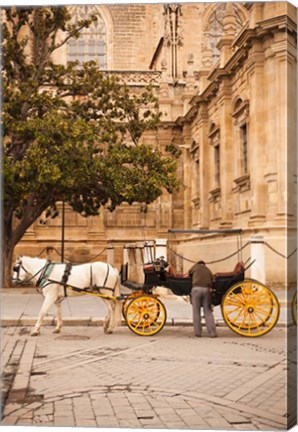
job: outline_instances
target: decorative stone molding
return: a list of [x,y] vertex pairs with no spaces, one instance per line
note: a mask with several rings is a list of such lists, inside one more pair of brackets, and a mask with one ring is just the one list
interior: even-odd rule
[[199,154],[200,147],[198,143],[195,141],[194,140],[190,148],[190,154],[192,158],[195,162],[198,162],[200,157]]
[[211,202],[218,202],[221,197],[221,189],[222,188],[218,187],[210,191],[209,192],[210,195],[209,200]]
[[250,190],[250,175],[247,174],[233,180],[235,181],[236,186],[233,190],[235,191],[233,192],[244,192]]
[[192,203],[193,209],[197,210],[200,209],[201,204],[201,200],[199,196],[196,197],[192,199]]
[[118,78],[123,81],[130,86],[148,86],[146,85],[160,86],[162,73],[161,71],[107,71],[106,74],[111,75]]
[[235,102],[233,111],[232,116],[235,120],[236,118],[236,123],[239,124],[245,121],[249,118],[249,101],[247,100],[242,101],[240,98],[237,98],[236,102]]
[[164,41],[166,46],[169,51],[169,57],[171,61],[171,65],[170,69],[172,78],[177,79],[178,77],[178,47],[181,47],[183,44],[183,38],[181,28],[180,18],[182,14],[182,4],[169,3],[164,5],[164,19],[165,23],[164,32]]

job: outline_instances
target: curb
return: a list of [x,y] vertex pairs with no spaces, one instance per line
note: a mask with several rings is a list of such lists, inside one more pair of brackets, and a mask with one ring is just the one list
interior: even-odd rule
[[[104,320],[103,318],[83,317],[79,318],[73,317],[67,317],[63,319],[63,326],[85,326],[98,327],[103,325]],[[1,327],[13,327],[32,326],[35,324],[37,317],[16,318],[12,318],[9,317],[1,319]],[[171,319],[166,321],[165,326],[169,327],[173,326],[178,327],[180,326],[185,327],[189,327],[193,325],[192,320],[175,319]],[[43,326],[55,326],[55,317],[46,317],[43,321]],[[288,327],[293,326],[293,323],[278,322],[275,327]],[[228,327],[224,320],[216,320],[216,327]],[[126,324],[123,319],[120,326],[125,328]],[[205,324],[203,321],[203,327]]]

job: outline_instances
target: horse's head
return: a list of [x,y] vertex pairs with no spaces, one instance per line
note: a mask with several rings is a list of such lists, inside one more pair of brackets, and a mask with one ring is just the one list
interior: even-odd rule
[[30,273],[26,269],[23,264],[23,258],[21,257],[17,257],[15,264],[13,268],[13,274],[12,281],[15,285],[16,284],[24,282],[29,279],[30,275]]

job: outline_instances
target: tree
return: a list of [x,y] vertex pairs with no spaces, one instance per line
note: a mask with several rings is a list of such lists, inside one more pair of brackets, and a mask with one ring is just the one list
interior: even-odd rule
[[12,7],[6,9],[3,25],[2,69],[3,91],[3,145],[4,208],[3,215],[5,280],[8,285],[14,248],[30,226],[45,212],[50,218],[57,215],[56,202],[65,201],[77,212],[86,217],[98,214],[101,206],[106,205],[112,210],[124,202],[130,203],[137,202],[147,205],[161,195],[164,189],[171,193],[179,188],[179,182],[176,177],[176,163],[172,154],[164,155],[156,148],[139,143],[144,131],[157,127],[160,117],[157,101],[149,87],[140,94],[131,94],[125,85],[111,75],[100,72],[96,63],[90,62],[80,65],[76,62],[57,64],[52,61],[53,53],[64,45],[71,37],[78,38],[81,30],[89,26],[96,17],[73,24],[67,8],[62,7],[19,8]]

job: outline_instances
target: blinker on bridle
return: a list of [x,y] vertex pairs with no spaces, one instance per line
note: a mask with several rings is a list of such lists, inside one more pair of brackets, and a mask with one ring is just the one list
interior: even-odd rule
[[[16,278],[12,278],[12,281],[17,283],[22,284],[23,282],[19,277],[21,267],[23,269],[26,274],[28,274],[29,273],[23,265],[22,262],[22,260],[18,260],[20,261],[13,267],[13,271],[17,273],[17,277]],[[49,262],[47,262],[45,266],[41,269],[28,280],[23,283],[27,283],[31,281],[36,276],[47,268],[49,264]],[[37,283],[38,285],[38,282]]]
[[18,283],[22,282],[19,277],[20,270],[21,268],[26,272],[24,273],[28,273],[28,272],[24,267],[21,260],[20,262],[19,260],[18,264],[13,267],[13,271],[16,273],[17,273],[17,277],[12,279],[12,281],[18,282]]

